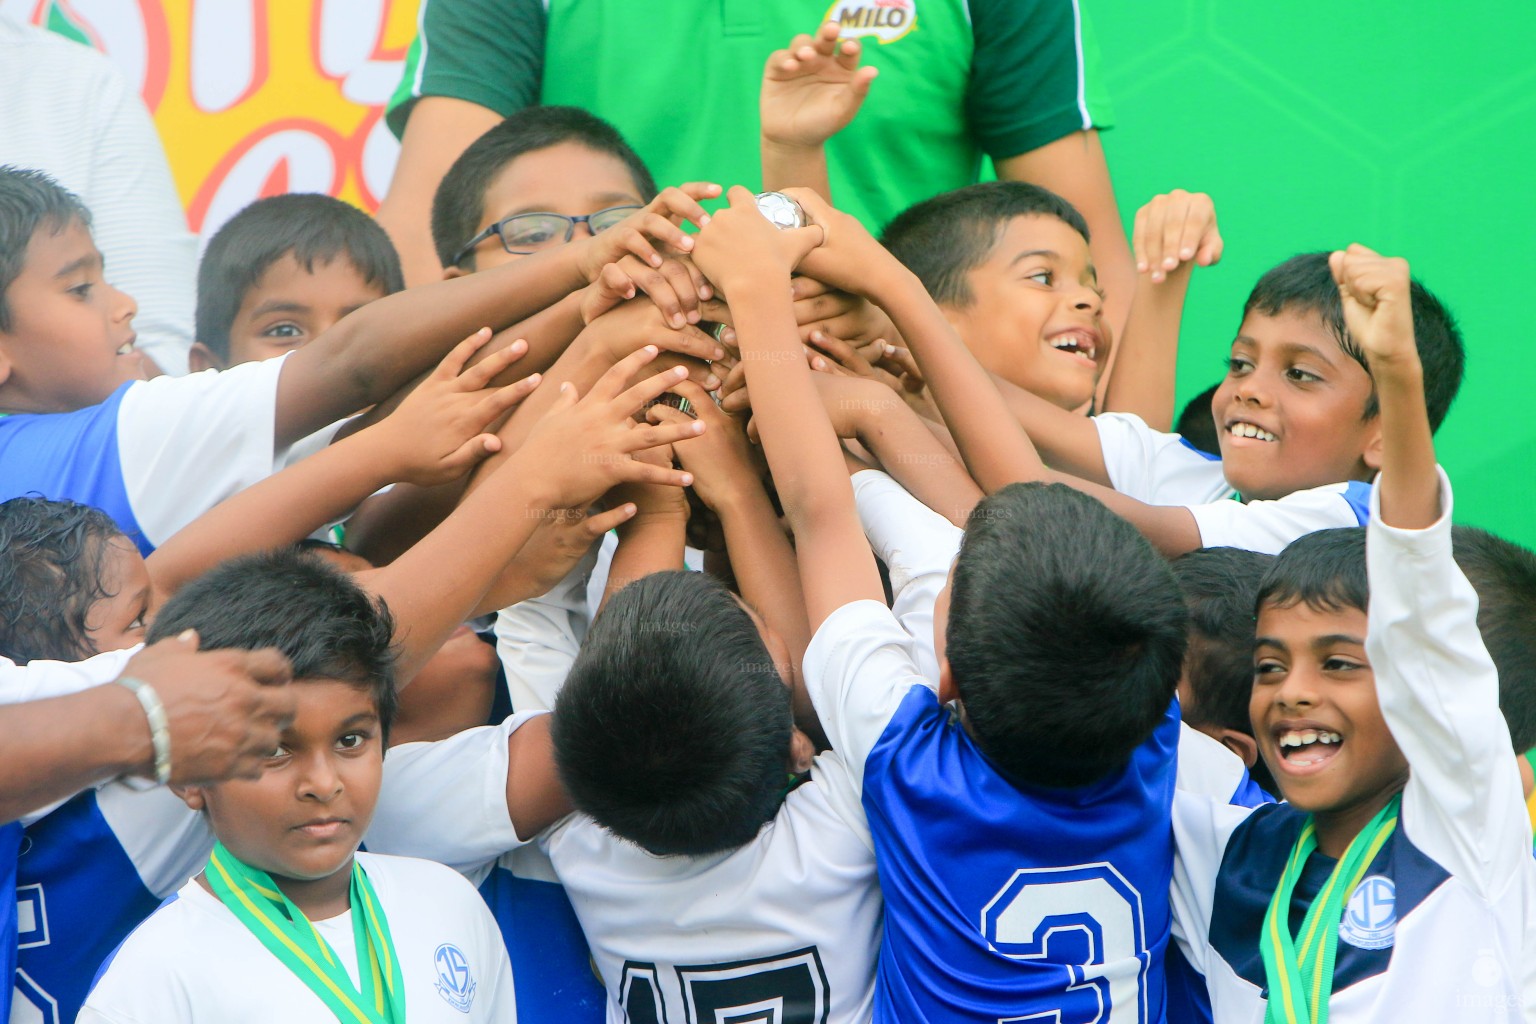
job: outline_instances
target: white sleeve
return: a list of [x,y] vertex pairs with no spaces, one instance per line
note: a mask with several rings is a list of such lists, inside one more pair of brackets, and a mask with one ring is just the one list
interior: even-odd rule
[[118,424],[118,445],[124,483],[134,515],[148,541],[158,545],[224,499],[272,474],[281,464],[282,454],[275,450],[274,430],[277,388],[284,358],[244,364],[222,371],[211,370],[179,378],[164,377],[131,385],[121,400]]
[[804,657],[803,674],[812,703],[832,745],[847,768],[851,780],[861,793],[864,767],[868,757],[911,687],[919,685],[938,689],[919,673],[914,641],[889,610],[879,601],[863,600],[847,604],[830,614],[813,636]]
[[1441,471],[1442,517],[1425,530],[1396,529],[1379,522],[1379,497],[1373,493],[1367,536],[1367,561],[1371,591],[1366,645],[1383,717],[1411,767],[1403,799],[1403,827],[1417,848],[1492,901],[1532,858],[1530,826],[1508,726],[1499,708],[1499,678],[1477,627],[1478,598],[1453,558],[1451,526],[1452,502],[1450,483]]
[[133,325],[137,333],[137,347],[149,354],[168,375],[186,374],[193,333],[198,244],[188,225],[158,133],[140,98],[113,69],[95,111],[90,186],[83,197],[92,212],[92,233],[104,257],[106,279],[135,299],[138,309]]
[[936,687],[939,670],[934,644],[934,607],[963,539],[963,532],[915,498],[893,479],[881,471],[866,470],[853,475],[852,483],[861,524],[875,554],[886,564],[894,596],[892,612],[915,642],[914,652],[921,674]]
[[1232,833],[1254,810],[1232,802],[1232,797],[1247,779],[1241,761],[1217,741],[1181,723],[1177,765],[1177,781],[1172,812],[1175,858],[1170,895],[1174,938],[1192,965],[1204,975],[1209,975],[1209,934],[1218,871]]
[[1230,546],[1264,553],[1277,554],[1299,537],[1319,530],[1360,526],[1369,518],[1370,484],[1354,482],[1298,491],[1277,500],[1257,500],[1244,503],[1232,500],[1220,500],[1190,507],[1204,547]]
[[577,655],[589,621],[587,610],[587,582],[597,558],[598,545],[594,545],[569,574],[548,593],[505,608],[498,613],[495,624],[497,652],[505,672],[512,707],[519,711],[551,709]]
[[122,673],[127,661],[143,647],[139,645],[129,649],[107,652],[77,663],[37,660],[20,667],[7,659],[0,658],[0,704],[16,704],[69,695],[115,681]]
[[516,834],[507,804],[508,738],[523,724],[542,712],[516,713],[500,725],[472,728],[442,741],[407,743],[389,749],[384,761],[384,777],[377,808],[364,840],[369,852],[428,859],[450,866],[467,875],[478,873],[503,854],[528,841]]
[[1093,417],[1108,477],[1115,490],[1145,503],[1157,505],[1187,505],[1215,501],[1231,493],[1231,488],[1224,479],[1220,458],[1194,450],[1180,435],[1153,430],[1137,415],[1125,413],[1103,413]]

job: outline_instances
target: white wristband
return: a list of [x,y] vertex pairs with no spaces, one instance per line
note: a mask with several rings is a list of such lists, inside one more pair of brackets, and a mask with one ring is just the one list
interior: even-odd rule
[[155,781],[162,785],[167,784],[171,777],[171,746],[168,717],[157,693],[149,683],[131,676],[123,676],[114,681],[130,690],[134,694],[145,713],[151,733],[154,758]]

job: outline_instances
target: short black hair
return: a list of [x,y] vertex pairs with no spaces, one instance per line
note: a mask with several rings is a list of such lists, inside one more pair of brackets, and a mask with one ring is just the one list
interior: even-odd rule
[[992,181],[962,187],[915,204],[896,216],[886,227],[880,240],[893,255],[918,277],[936,303],[962,309],[974,300],[967,276],[990,256],[1011,219],[1027,216],[1052,217],[1064,222],[1089,241],[1089,230],[1081,213],[1064,198],[1040,186],[1018,181]]
[[[1319,318],[1343,351],[1371,373],[1364,352],[1346,329],[1338,286],[1329,267],[1329,252],[1313,252],[1296,255],[1266,272],[1255,285],[1244,306],[1243,317],[1255,312],[1270,317],[1289,312],[1311,313]],[[1465,366],[1464,343],[1451,312],[1415,278],[1411,283],[1410,294],[1416,345],[1422,366],[1425,397],[1431,428],[1437,430],[1446,416],[1462,382]],[[1379,401],[1374,389],[1361,418],[1368,420],[1379,414]]]
[[1485,645],[1499,672],[1500,702],[1517,754],[1536,748],[1536,553],[1478,528],[1458,525],[1452,529],[1454,556],[1479,598],[1478,625]]
[[1220,454],[1219,436],[1212,408],[1213,397],[1220,386],[1220,382],[1207,389],[1187,403],[1181,412],[1174,430],[1198,451],[1215,456]]
[[[436,251],[444,268],[475,233],[485,213],[484,200],[489,186],[510,163],[526,154],[568,142],[618,158],[628,169],[642,202],[648,202],[657,195],[657,186],[645,163],[612,124],[576,106],[537,106],[521,109],[484,133],[459,156],[442,179],[433,198],[430,226]],[[460,263],[473,270],[475,256],[469,252]]]
[[[1516,753],[1536,748],[1536,554],[1480,529],[1457,525],[1452,529],[1453,556],[1479,598],[1478,627],[1500,679],[1500,699]],[[1261,583],[1257,603],[1291,604],[1299,600],[1318,610],[1335,611],[1351,608],[1368,612],[1369,590],[1366,563],[1366,532],[1364,526],[1320,531],[1298,538],[1283,551]]]
[[[1249,710],[1254,680],[1255,610],[1260,582],[1275,556],[1234,547],[1213,547],[1189,551],[1170,563],[1189,612],[1189,643],[1184,664],[1194,700],[1182,709],[1184,721],[1192,726],[1210,725],[1254,736]],[[1274,780],[1261,760],[1249,770],[1256,782],[1268,792],[1276,792]]]
[[376,285],[387,295],[404,289],[400,259],[390,238],[372,217],[350,204],[325,194],[295,193],[258,199],[244,208],[221,227],[210,240],[199,264],[195,321],[196,340],[206,346],[224,363],[230,358],[230,330],[243,300],[270,266],[288,254],[309,273],[317,262],[324,264],[344,256],[369,285]]
[[786,783],[792,728],[791,698],[750,615],[719,582],[700,572],[668,571],[645,576],[616,594],[596,619],[558,697],[551,723],[558,772],[576,807],[612,833],[657,855],[704,855],[734,849],[748,843],[777,812]]
[[1187,614],[1169,565],[1134,527],[1094,499],[1062,484],[1011,484],[982,501],[973,512],[954,569],[946,634],[947,659],[976,744],[1004,773],[1023,783],[1074,787],[1091,783],[1122,767],[1170,709],[1185,653]]
[[90,211],[76,194],[64,188],[52,177],[43,171],[0,164],[0,331],[10,331],[12,326],[11,314],[4,296],[25,267],[26,256],[31,239],[42,228],[56,234],[77,223],[91,227]]
[[113,540],[129,541],[110,516],[96,508],[70,501],[58,501],[22,496],[0,503],[0,655],[22,666],[33,660],[79,661],[99,653],[86,633],[89,611],[98,601],[111,596],[104,585],[106,552]]
[[398,707],[393,639],[394,621],[385,604],[374,599],[348,576],[314,556],[287,548],[228,560],[178,590],[160,610],[147,634],[149,644],[193,628],[198,631],[201,650],[278,648],[291,661],[294,680],[338,680],[368,691],[375,698],[385,743]]

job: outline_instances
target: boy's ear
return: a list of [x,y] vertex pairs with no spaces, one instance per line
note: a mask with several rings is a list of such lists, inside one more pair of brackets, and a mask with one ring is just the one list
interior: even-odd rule
[[938,695],[940,702],[946,704],[959,698],[958,689],[954,682],[951,668],[946,655],[940,659],[939,672],[939,684]]
[[1253,737],[1234,729],[1222,728],[1215,736],[1224,746],[1241,759],[1246,768],[1252,769],[1258,760],[1257,740]]
[[226,368],[221,360],[214,354],[210,348],[201,342],[194,342],[188,354],[189,372],[194,373],[209,369],[222,370]]
[[204,787],[192,785],[172,785],[169,787],[191,810],[199,812],[206,810],[206,801]]
[[1374,473],[1380,470],[1382,464],[1383,434],[1381,427],[1381,418],[1379,413],[1372,422],[1365,449],[1362,453],[1362,459],[1365,463]]

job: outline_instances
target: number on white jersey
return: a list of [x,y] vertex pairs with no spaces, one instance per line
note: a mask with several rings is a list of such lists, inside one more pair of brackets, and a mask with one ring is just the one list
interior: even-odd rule
[[[826,1024],[830,1009],[830,994],[825,971],[815,946],[776,956],[732,963],[676,967],[675,972],[684,1000],[685,1024]],[[656,965],[631,961],[625,963],[620,987],[622,1007],[630,1024],[669,1024]]]
[[1064,966],[1064,996],[1059,1009],[999,1019],[999,1024],[1033,1021],[1042,1024],[1146,1024],[1147,1012],[1143,981],[1147,966],[1141,896],[1111,864],[1100,862],[1070,868],[1019,869],[982,911],[982,931],[992,949],[1018,960],[1044,960]]

